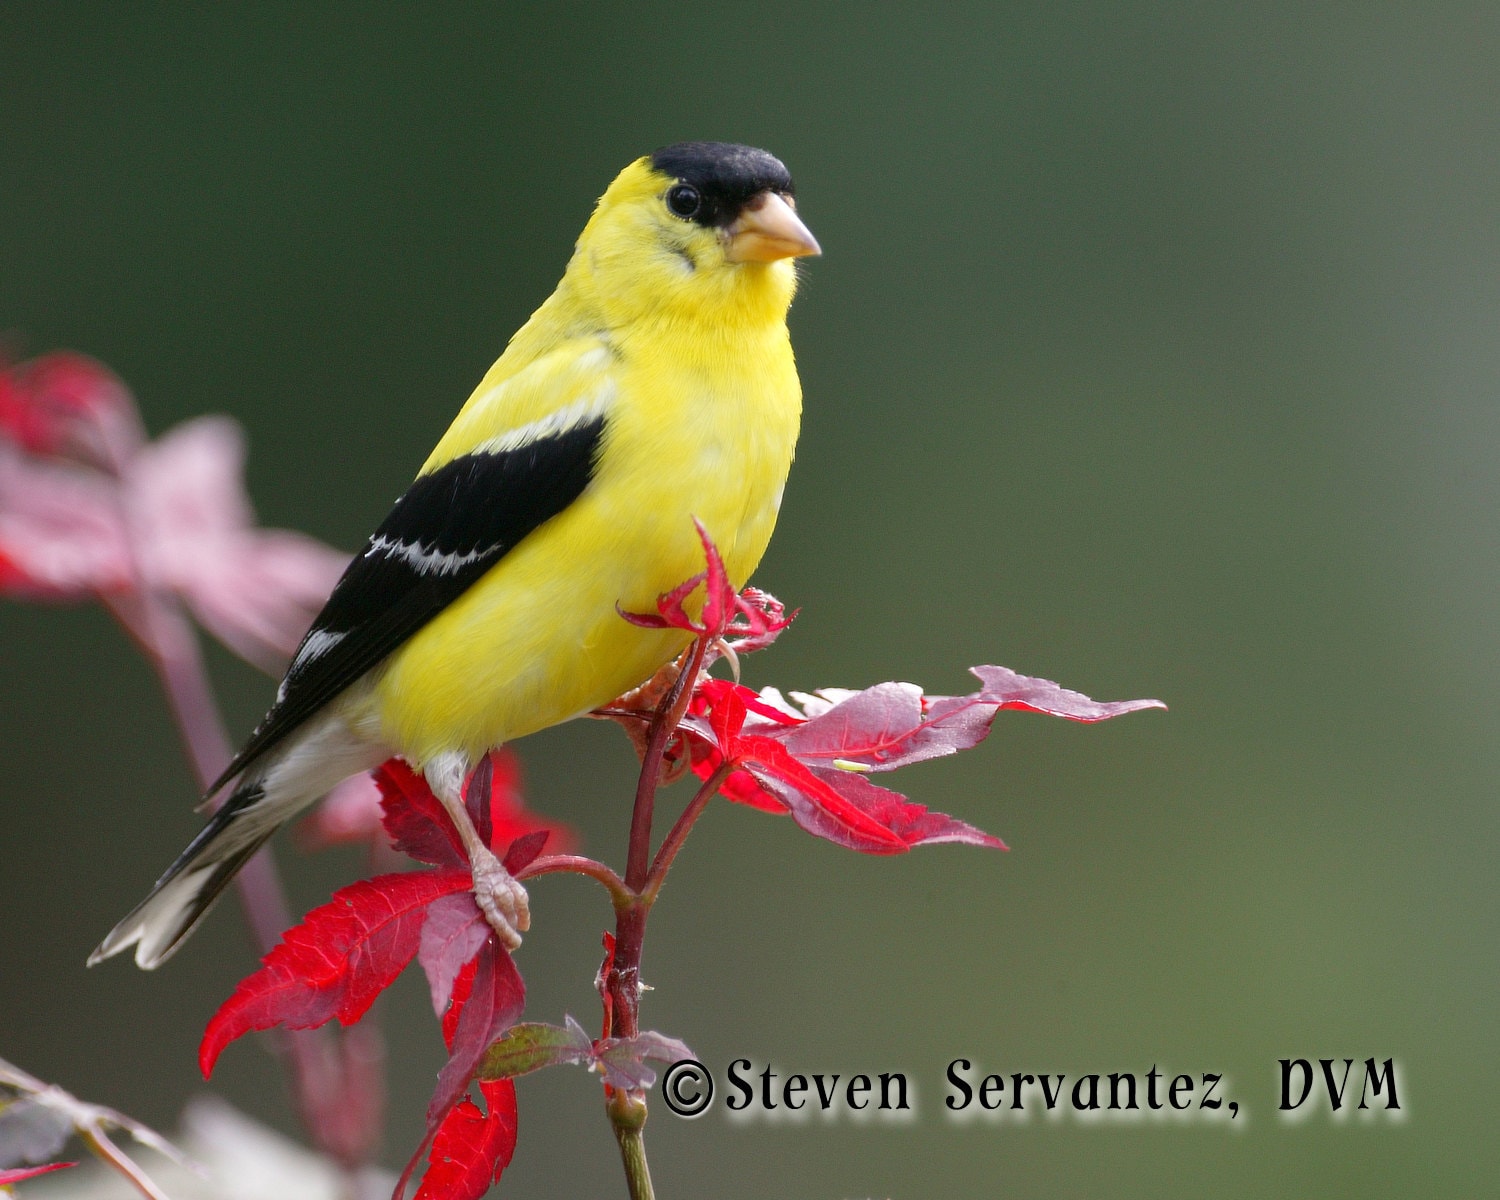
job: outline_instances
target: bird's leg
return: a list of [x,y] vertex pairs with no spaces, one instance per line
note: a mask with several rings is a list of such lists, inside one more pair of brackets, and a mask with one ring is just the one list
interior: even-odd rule
[[427,763],[424,774],[433,792],[454,824],[470,861],[475,901],[496,935],[507,950],[515,951],[521,944],[521,933],[530,928],[529,902],[526,890],[506,869],[500,860],[481,839],[471,819],[463,799],[463,784],[471,769],[467,757],[448,753]]

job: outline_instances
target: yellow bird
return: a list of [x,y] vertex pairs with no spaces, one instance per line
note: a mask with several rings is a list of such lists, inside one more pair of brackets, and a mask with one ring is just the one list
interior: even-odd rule
[[137,964],[153,969],[177,949],[236,873],[276,829],[344,778],[398,754],[423,772],[470,842],[478,900],[512,948],[529,922],[525,893],[461,820],[460,785],[475,762],[494,746],[589,712],[639,684],[682,649],[687,634],[631,626],[617,611],[650,611],[657,596],[703,568],[694,516],[718,545],[735,586],[745,584],[771,537],[798,434],[802,398],[785,320],[798,281],[793,259],[821,251],[796,212],[792,178],[780,161],[762,149],[693,141],[667,147],[626,167],[600,198],[556,290],[511,339],[393,509],[340,580],[288,668],[274,705],[210,793],[235,780],[233,793],[142,902],[100,943],[91,964],[134,945]]

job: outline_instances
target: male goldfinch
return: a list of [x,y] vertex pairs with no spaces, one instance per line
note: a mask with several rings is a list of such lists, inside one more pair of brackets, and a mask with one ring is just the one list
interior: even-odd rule
[[[344,778],[399,754],[420,770],[458,820],[460,786],[473,764],[490,748],[588,712],[639,684],[682,649],[688,635],[627,624],[619,612],[651,610],[657,596],[703,568],[694,516],[717,544],[736,587],[747,581],[771,537],[798,434],[801,395],[785,319],[797,283],[793,258],[820,252],[795,210],[792,179],[781,162],[761,149],[696,141],[667,147],[626,167],[601,197],[554,292],[511,339],[393,509],[343,576],[300,645],[270,710],[211,791],[236,780],[233,793],[145,898],[100,944],[90,963],[134,946],[138,966],[153,969],[175,951],[236,873],[277,828]],[[475,837],[464,819],[481,907],[512,948],[529,922],[525,893]]]

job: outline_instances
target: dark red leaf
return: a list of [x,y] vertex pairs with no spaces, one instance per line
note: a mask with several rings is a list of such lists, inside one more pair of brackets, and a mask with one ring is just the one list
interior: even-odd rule
[[[719,637],[728,630],[731,620],[739,611],[739,600],[729,579],[720,554],[701,522],[694,518],[694,524],[704,551],[707,568],[657,598],[657,615],[630,613],[620,610],[620,615],[630,623],[647,628],[674,628],[706,637]],[[699,617],[694,620],[685,607],[687,601],[700,585],[704,586],[704,594]]]
[[470,890],[473,880],[465,869],[384,875],[339,889],[330,903],[313,910],[264,957],[262,968],[246,978],[210,1021],[200,1047],[200,1065],[206,1078],[226,1044],[247,1032],[282,1025],[292,1029],[317,1027],[336,1017],[345,1025],[355,1023],[417,953],[427,905],[442,896]]
[[466,811],[475,831],[484,845],[494,849],[494,814],[492,804],[494,789],[494,755],[487,754],[476,766],[465,782],[463,796]]
[[55,1171],[75,1166],[77,1162],[60,1162],[36,1166],[0,1170],[0,1188],[8,1187],[28,1179]]
[[434,1129],[446,1113],[464,1093],[484,1052],[493,1041],[518,1020],[524,1007],[524,984],[509,954],[491,936],[474,960],[475,968],[467,997],[460,1003],[455,992],[457,1015],[449,1045],[450,1058],[441,1071],[428,1111],[429,1130]]
[[[738,769],[733,771],[719,789],[719,794],[732,801],[758,810],[787,816],[787,805],[774,797],[749,771]],[[701,757],[695,755],[692,769],[699,778],[706,780],[718,767],[723,760],[716,750],[710,750]]]
[[517,875],[537,858],[553,834],[552,830],[542,829],[516,838],[511,844],[502,860],[502,864],[510,874]]
[[736,755],[769,792],[783,802],[797,824],[809,832],[845,847],[868,853],[898,853],[910,848],[905,841],[822,777],[797,760],[779,743],[768,738],[741,738],[735,747]]
[[[454,984],[448,1012],[444,1015],[443,1032],[451,1055],[441,1072],[427,1112],[427,1133],[404,1170],[395,1192],[398,1197],[404,1193],[405,1185],[430,1143],[437,1154],[436,1139],[458,1107],[488,1046],[517,1021],[524,1006],[524,985],[508,953],[490,936],[476,957],[460,972]],[[477,1128],[462,1117],[456,1119],[458,1126],[471,1130]],[[503,1162],[496,1168],[497,1174],[509,1160],[510,1150],[506,1150]],[[480,1083],[488,1099],[493,1085]],[[509,1094],[514,1125],[514,1093]],[[510,1148],[514,1147],[514,1133],[512,1128]]]
[[488,1110],[484,1112],[468,1097],[451,1109],[433,1137],[428,1167],[415,1200],[475,1200],[499,1180],[512,1159],[517,1139],[518,1116],[514,1081],[505,1079],[479,1083]]
[[[442,805],[433,794],[424,776],[413,770],[401,759],[390,759],[374,775],[380,788],[384,826],[395,848],[423,862],[441,866],[468,866],[468,860],[457,832]],[[508,750],[492,751],[466,783],[465,800],[477,830],[497,854],[535,833],[545,835],[533,853],[529,841],[516,852],[534,857],[550,839],[554,852],[563,852],[575,841],[570,830],[562,824],[550,822],[525,809],[518,761]]]
[[382,795],[383,824],[396,849],[420,861],[440,866],[468,867],[467,858],[457,833],[442,806],[432,792],[424,776],[412,770],[402,759],[392,758],[384,763],[374,774]]
[[705,553],[707,567],[704,585],[705,596],[701,614],[701,626],[705,632],[722,635],[736,611],[736,592],[728,577],[722,558],[701,522],[695,516],[694,524]]

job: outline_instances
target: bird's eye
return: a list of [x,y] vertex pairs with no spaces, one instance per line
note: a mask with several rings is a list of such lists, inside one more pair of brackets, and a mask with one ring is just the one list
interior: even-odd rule
[[690,219],[697,214],[701,206],[701,198],[697,189],[687,184],[679,184],[670,189],[666,197],[666,203],[672,214],[685,219]]

